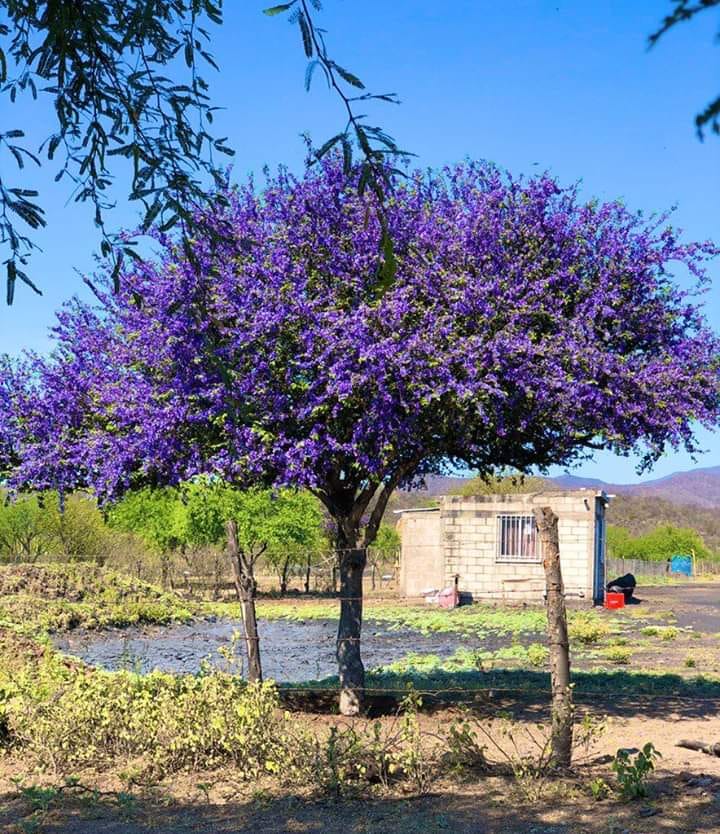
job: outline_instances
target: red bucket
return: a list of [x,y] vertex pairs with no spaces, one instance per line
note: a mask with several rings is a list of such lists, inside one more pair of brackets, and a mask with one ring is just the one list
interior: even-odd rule
[[625,597],[623,593],[606,592],[605,597],[605,601],[604,606],[608,609],[619,609],[625,607]]

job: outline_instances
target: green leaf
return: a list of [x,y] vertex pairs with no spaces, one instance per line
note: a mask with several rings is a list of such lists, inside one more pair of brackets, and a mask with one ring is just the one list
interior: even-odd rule
[[295,4],[295,0],[293,2],[276,5],[265,9],[263,11],[264,14],[270,16],[275,16],[284,12],[290,9]]
[[306,70],[305,77],[305,87],[306,91],[309,91],[311,86],[314,71],[320,62],[316,59],[308,63]]
[[16,279],[16,267],[14,262],[11,259],[7,264],[7,277],[6,300],[7,305],[11,306],[13,302]]
[[342,140],[344,134],[338,134],[328,140],[317,150],[316,154],[316,158],[319,159],[323,157],[337,142]]
[[298,23],[301,31],[305,53],[307,58],[312,58],[314,53],[311,30],[309,24],[305,15],[301,13],[298,18]]
[[382,297],[385,293],[394,283],[397,270],[397,262],[392,239],[386,228],[384,227],[381,242],[381,247],[383,258],[381,266],[378,275],[378,281],[376,287],[376,298]]
[[345,81],[354,87],[361,89],[365,89],[365,85],[361,82],[359,78],[336,63],[331,61],[332,66]]

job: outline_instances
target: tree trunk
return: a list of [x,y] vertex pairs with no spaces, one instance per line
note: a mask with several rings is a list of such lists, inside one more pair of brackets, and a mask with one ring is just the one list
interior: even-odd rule
[[262,681],[262,671],[255,605],[256,590],[257,586],[254,578],[252,561],[244,556],[238,545],[236,522],[232,520],[227,522],[227,534],[228,554],[231,562],[236,592],[241,605],[245,634],[246,648],[248,664],[248,680],[252,682]]
[[280,595],[283,597],[287,594],[287,578],[289,569],[290,559],[288,556],[285,561],[282,567],[280,579]]
[[348,548],[339,550],[340,593],[341,597],[340,616],[337,641],[337,655],[340,683],[340,711],[342,715],[349,716],[356,715],[361,711],[364,697],[365,672],[361,657],[361,648],[360,644],[362,620],[362,580],[368,552],[363,548]]
[[305,594],[310,594],[311,563],[311,556],[312,555],[308,554],[307,559],[305,577],[304,588]]
[[568,769],[571,763],[574,710],[570,677],[570,659],[566,609],[560,559],[558,527],[558,518],[548,506],[535,509],[535,517],[538,527],[543,550],[543,563],[546,581],[547,630],[551,669],[551,707],[552,719],[551,742],[551,764],[557,768]]

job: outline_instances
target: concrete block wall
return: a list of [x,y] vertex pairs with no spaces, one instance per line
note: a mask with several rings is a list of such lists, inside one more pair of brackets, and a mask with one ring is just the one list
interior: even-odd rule
[[444,565],[445,551],[442,536],[441,514],[438,508],[431,508],[427,510],[403,512],[400,517],[398,528],[402,541],[399,577],[399,588],[404,597],[418,597],[428,590],[444,588]]
[[451,496],[441,499],[440,520],[444,553],[444,585],[450,585],[458,574],[460,590],[472,593],[477,599],[539,600],[544,592],[544,571],[541,563],[502,561],[499,556],[499,515],[531,515],[536,506],[550,506],[559,517],[559,534],[563,577],[567,594],[591,602],[593,595],[593,585],[596,493],[589,490],[577,490],[517,495]]

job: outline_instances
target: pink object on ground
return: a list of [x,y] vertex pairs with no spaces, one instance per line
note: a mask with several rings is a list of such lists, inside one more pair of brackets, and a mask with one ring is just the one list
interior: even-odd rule
[[438,605],[443,608],[449,609],[457,607],[459,604],[459,593],[457,587],[453,586],[442,590],[437,594],[438,601]]

